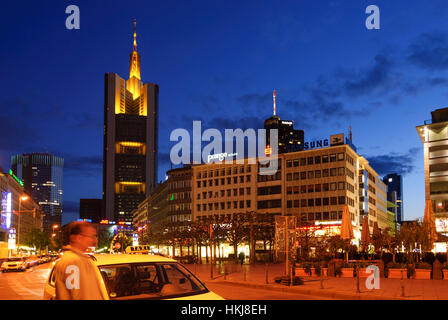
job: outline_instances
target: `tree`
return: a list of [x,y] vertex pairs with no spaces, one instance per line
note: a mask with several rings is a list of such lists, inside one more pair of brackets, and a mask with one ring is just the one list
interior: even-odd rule
[[230,244],[234,249],[234,256],[235,262],[238,262],[238,254],[237,249],[239,244],[240,244],[248,239],[248,230],[247,226],[248,218],[246,214],[242,213],[234,213],[230,218],[226,218],[226,222],[228,225],[227,234],[227,238]]
[[36,228],[32,228],[31,231],[24,236],[23,241],[27,246],[31,247],[35,247],[39,251],[43,249],[47,246],[51,245],[50,240],[50,238],[48,234]]

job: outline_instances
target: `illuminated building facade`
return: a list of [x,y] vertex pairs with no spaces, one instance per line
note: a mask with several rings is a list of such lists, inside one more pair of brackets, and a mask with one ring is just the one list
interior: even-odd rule
[[276,94],[274,89],[273,96],[273,116],[269,118],[264,121],[264,129],[266,129],[266,146],[270,146],[270,129],[278,129],[278,153],[294,152],[303,150],[304,146],[304,130],[295,130],[293,127],[293,121],[289,120],[281,120],[279,116],[276,115]]
[[448,234],[448,107],[431,112],[432,119],[424,121],[424,124],[416,127],[418,133],[423,144],[424,156],[425,188],[425,200],[431,200],[436,221],[436,226],[437,232]]
[[23,181],[25,192],[29,194],[42,208],[45,213],[44,222],[44,231],[48,233],[52,233],[52,226],[56,224],[60,226],[61,224],[63,204],[63,171],[64,159],[45,153],[32,153],[30,154],[16,155],[11,157],[11,167],[12,171],[19,179]]
[[[43,230],[43,225],[44,213],[41,207],[26,192],[23,185],[23,182],[14,175],[12,171],[8,173],[4,173],[0,172],[0,193],[1,209],[0,230],[0,257],[4,257],[4,253],[1,252],[5,247],[7,251],[8,231],[12,228],[16,230],[16,237],[19,232],[19,211],[20,213],[20,232],[19,239],[21,243],[25,235],[30,232],[33,228]],[[29,197],[25,200],[19,200],[24,197]]]
[[266,213],[274,215],[295,215],[302,226],[314,226],[318,228],[331,228],[340,232],[343,207],[348,204],[356,239],[360,239],[363,216],[368,214],[370,233],[376,221],[380,229],[392,228],[387,210],[386,187],[366,159],[359,155],[347,144],[339,145],[324,148],[279,154],[278,170],[272,175],[259,175],[259,164],[250,164],[247,158],[244,164],[218,162],[193,166],[192,191],[192,219],[196,220],[209,215],[228,216],[235,213],[248,212]]
[[158,97],[159,91],[157,84],[142,82],[141,77],[140,55],[137,51],[136,33],[134,30],[134,43],[133,50],[130,55],[130,66],[129,79],[125,80],[113,73],[105,74],[104,136],[103,167],[103,194],[105,218],[109,220],[132,222],[132,212],[149,194],[156,184],[157,174]]

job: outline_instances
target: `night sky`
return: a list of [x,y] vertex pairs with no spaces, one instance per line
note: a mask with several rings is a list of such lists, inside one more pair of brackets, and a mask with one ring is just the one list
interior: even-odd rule
[[[127,79],[129,71],[129,54],[132,49],[133,19],[137,19],[137,40],[142,66],[142,81],[159,84],[159,180],[164,179],[166,170],[170,168],[169,151],[174,143],[169,141],[170,132],[177,128],[192,129],[192,120],[203,120],[203,128],[260,128],[272,112],[272,89],[277,91],[277,113],[282,119],[293,120],[295,128],[305,130],[305,140],[324,139],[335,133],[347,133],[351,124],[353,132],[353,142],[380,176],[395,171],[404,175],[404,216],[407,221],[424,215],[424,187],[423,148],[415,128],[431,117],[430,112],[448,104],[448,2],[444,0],[418,1],[363,0],[227,1],[108,1],[100,0],[78,1],[9,1],[2,1],[0,25],[0,66],[2,82],[0,89],[0,166],[9,170],[11,155],[28,152],[48,152],[64,158],[64,223],[78,219],[79,198],[100,198],[102,190],[102,165],[104,74],[111,71]],[[366,30],[366,6],[376,4],[381,11],[381,30]],[[80,7],[80,30],[67,30],[65,8],[72,3]]]

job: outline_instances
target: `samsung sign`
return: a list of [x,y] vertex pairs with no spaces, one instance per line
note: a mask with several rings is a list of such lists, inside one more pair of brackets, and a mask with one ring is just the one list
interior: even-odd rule
[[310,149],[319,148],[321,147],[325,147],[329,146],[329,140],[327,139],[323,139],[325,140],[319,140],[307,142],[304,143],[304,148],[305,150]]
[[337,134],[335,135],[331,135],[330,138],[330,142],[329,139],[319,140],[318,140],[307,142],[304,143],[304,150],[318,148],[332,146],[340,145],[344,144],[344,134]]

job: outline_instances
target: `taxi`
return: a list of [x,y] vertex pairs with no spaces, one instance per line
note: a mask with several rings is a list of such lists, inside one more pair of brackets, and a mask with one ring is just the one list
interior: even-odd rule
[[10,258],[6,261],[2,263],[1,268],[3,273],[11,270],[22,271],[22,272],[26,270],[27,268],[27,263],[25,258],[19,257],[12,257],[14,258]]
[[[111,300],[158,300],[162,299],[191,300],[224,300],[223,298],[209,290],[198,278],[182,265],[172,259],[157,255],[143,254],[95,254],[91,256],[94,262],[100,271],[101,277],[99,280],[103,290]],[[55,299],[55,279],[54,266],[56,262],[53,262],[53,266],[46,281],[44,292],[44,299],[49,300]]]

